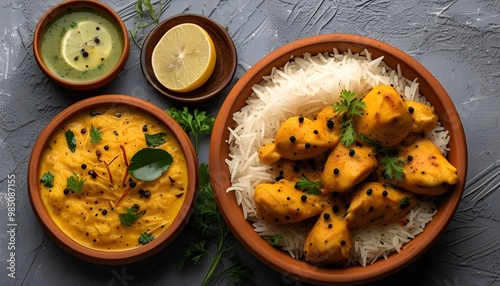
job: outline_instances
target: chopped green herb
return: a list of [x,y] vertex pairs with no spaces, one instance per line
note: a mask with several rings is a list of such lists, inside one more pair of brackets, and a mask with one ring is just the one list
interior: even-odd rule
[[73,151],[73,154],[76,150],[76,138],[74,133],[69,129],[65,132],[65,136],[67,143],[68,146],[72,153]]
[[134,204],[134,205],[126,210],[126,213],[119,214],[120,221],[122,225],[127,226],[131,226],[137,220],[141,217],[143,216],[146,211],[138,212],[140,206],[136,204]]
[[410,198],[406,196],[400,200],[400,206],[399,204],[400,209],[406,209],[410,204]]
[[82,190],[85,180],[80,178],[79,177],[77,173],[73,173],[67,180],[67,188],[73,191],[78,193]]
[[90,110],[90,116],[92,117],[103,114],[103,113],[98,111],[92,110]]
[[384,166],[383,175],[388,178],[390,179],[395,178],[400,181],[403,180],[404,174],[402,167],[404,165],[404,161],[397,157],[385,156],[381,161],[381,162]]
[[166,135],[165,133],[161,132],[160,133],[152,134],[147,134],[146,132],[145,137],[146,143],[148,147],[156,147],[166,143],[165,135]]
[[97,128],[92,125],[91,124],[90,135],[90,142],[94,144],[100,142],[102,139],[102,132]]
[[54,175],[49,171],[45,173],[41,176],[40,182],[44,184],[44,187],[50,188],[53,187],[53,183]]
[[308,193],[309,194],[316,195],[320,194],[320,189],[322,185],[321,181],[314,182],[309,179],[304,175],[302,175],[302,177],[296,182],[295,186],[296,188]]
[[144,245],[145,245],[154,240],[155,236],[146,232],[142,233],[141,233],[138,239],[139,244]]
[[268,240],[268,243],[272,246],[276,246],[280,243],[283,238],[283,234],[279,234],[272,236],[268,237],[267,242]]
[[341,141],[343,145],[348,147],[354,143],[356,139],[356,133],[353,126],[353,115],[362,116],[363,114],[363,109],[366,109],[366,104],[362,100],[358,99],[356,93],[351,92],[346,90],[342,90],[340,97],[341,101],[334,104],[333,109],[338,113],[344,112],[344,113],[341,119]]
[[[169,1],[165,1],[165,3],[161,0],[158,2],[158,6],[156,10],[150,0],[138,0],[135,5],[135,9],[138,15],[139,15],[139,19],[135,27],[129,31],[131,35],[133,41],[140,50],[142,47],[137,38],[138,31],[146,28],[150,26],[159,24],[160,17],[166,9]],[[147,16],[144,12],[144,6],[147,12]],[[148,15],[149,15],[149,19],[146,19]]]
[[211,116],[207,116],[205,111],[201,111],[196,109],[191,113],[186,106],[182,110],[174,108],[167,108],[166,111],[174,120],[176,120],[186,133],[191,134],[194,138],[194,145],[196,154],[198,154],[199,146],[199,138],[201,134],[210,134],[212,130],[215,120],[215,118]]

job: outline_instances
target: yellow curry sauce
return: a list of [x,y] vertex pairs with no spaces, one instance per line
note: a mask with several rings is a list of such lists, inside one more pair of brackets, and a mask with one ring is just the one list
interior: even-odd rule
[[[47,187],[41,182],[41,196],[45,206],[56,225],[69,237],[81,245],[98,250],[120,251],[140,246],[139,237],[143,234],[158,237],[172,222],[179,212],[184,201],[187,188],[188,176],[186,161],[181,147],[169,129],[149,114],[123,106],[101,107],[80,113],[62,126],[53,136],[43,154],[39,175],[41,179],[48,171],[53,175],[52,187]],[[156,180],[149,182],[137,180],[128,174],[128,164],[135,153],[143,148],[148,147],[144,135],[162,133],[166,142],[154,148],[165,149],[174,159],[169,169]],[[146,212],[140,216],[129,226],[123,225],[119,216],[133,210],[134,206],[138,208],[136,213]],[[72,176],[76,176],[84,183],[80,192],[70,191],[67,186],[67,179]],[[65,134],[69,129],[74,133],[76,147],[73,153],[70,149]],[[99,130],[102,140],[96,143],[91,142],[91,131]]]

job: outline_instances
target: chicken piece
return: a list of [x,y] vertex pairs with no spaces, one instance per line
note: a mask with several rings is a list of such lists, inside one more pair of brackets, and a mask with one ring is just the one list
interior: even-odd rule
[[351,147],[347,147],[342,144],[338,144],[334,150],[330,154],[326,162],[323,170],[321,174],[322,192],[326,194],[334,192],[345,192],[349,190],[359,183],[366,179],[372,172],[376,170],[378,163],[372,147],[351,145]]
[[260,160],[264,163],[269,165],[283,158],[294,160],[299,160],[311,158],[317,156],[326,151],[334,147],[335,143],[334,137],[326,130],[326,126],[321,125],[310,119],[300,116],[295,116],[289,118],[282,123],[276,134],[274,143],[270,143],[266,144],[259,149],[258,155]]
[[345,218],[348,228],[361,227],[369,224],[378,225],[384,225],[396,222],[405,216],[415,205],[417,201],[414,194],[401,190],[392,187],[388,184],[383,184],[379,182],[366,182],[357,187],[353,192],[352,199]]
[[[362,134],[370,139],[375,141],[384,146],[393,146],[397,144],[409,134],[413,120],[406,104],[399,94],[392,86],[386,85],[380,85],[372,89],[363,99],[366,104],[366,108],[363,112],[363,116],[354,116],[354,129],[358,134]],[[364,142],[361,138],[359,142]]]
[[404,102],[406,102],[409,111],[412,117],[413,121],[411,128],[411,132],[427,132],[433,130],[438,122],[438,118],[434,111],[434,108],[419,102],[408,100]]
[[283,179],[276,183],[272,184],[267,183],[257,185],[254,194],[254,198],[257,215],[262,219],[271,224],[286,224],[295,223],[320,214],[328,205],[328,200],[322,196],[305,193],[295,188],[295,182],[290,181]]
[[[400,181],[395,178],[384,178],[388,182],[398,187],[412,192],[418,194],[433,196],[440,195],[446,192],[450,185],[456,184],[458,180],[457,172],[457,168],[450,164],[433,142],[426,138],[419,138],[409,146],[402,146],[398,149],[400,158],[404,158],[405,163],[402,167],[404,178]],[[379,175],[383,175],[384,166],[382,164],[378,170]]]
[[277,162],[270,165],[272,167],[271,170],[275,176],[276,180],[286,179],[292,181],[298,181],[303,175],[312,181],[320,181],[320,171],[324,165],[328,154],[326,153],[316,157],[303,160],[297,160],[281,159]]
[[316,117],[315,122],[322,126],[329,132],[332,137],[332,144],[335,146],[340,140],[339,134],[341,133],[341,126],[339,113],[334,110],[333,105],[328,105],[320,111]]
[[328,208],[323,211],[310,231],[307,236],[304,245],[304,255],[307,260],[315,264],[322,266],[345,264],[351,253],[353,247],[351,230],[347,226],[344,218],[345,212],[345,208],[341,207],[341,209],[337,208],[340,203],[334,203],[332,208]]

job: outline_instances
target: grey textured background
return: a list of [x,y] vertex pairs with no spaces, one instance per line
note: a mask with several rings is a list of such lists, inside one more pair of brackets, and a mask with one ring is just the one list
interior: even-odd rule
[[[466,132],[469,151],[469,166],[467,187],[457,213],[444,234],[433,248],[420,259],[405,269],[371,285],[500,285],[500,202],[499,179],[500,79],[500,1],[462,0],[400,1],[378,0],[351,1],[312,0],[308,1],[290,0],[259,1],[241,0],[215,0],[199,1],[171,0],[161,19],[180,13],[196,13],[206,15],[227,27],[237,48],[239,62],[235,80],[242,76],[248,68],[270,52],[291,41],[308,36],[327,33],[350,33],[368,36],[394,45],[418,60],[434,74],[448,92],[460,114]],[[194,234],[188,228],[166,249],[146,261],[126,266],[102,267],[79,261],[63,251],[45,236],[31,209],[27,195],[26,174],[29,156],[38,133],[56,114],[69,105],[85,97],[111,93],[127,94],[145,99],[163,108],[182,105],[162,97],[149,86],[140,69],[138,48],[132,44],[131,55],[126,67],[118,78],[104,88],[83,94],[67,91],[55,85],[45,77],[34,61],[32,49],[32,34],[39,19],[56,1],[0,0],[0,165],[0,285],[199,285],[208,266],[204,263],[180,270],[175,267],[185,245],[195,239]],[[7,197],[8,176],[15,176],[16,204],[16,279],[8,278],[7,263],[8,256]],[[257,260],[234,239],[230,238],[240,256],[257,273],[250,285],[301,285],[300,283],[272,270]],[[103,0],[116,10],[130,28],[134,27],[136,19],[133,0]],[[203,109],[215,116],[230,87],[216,98],[190,107]],[[202,162],[207,162],[209,141],[207,136],[200,151]]]

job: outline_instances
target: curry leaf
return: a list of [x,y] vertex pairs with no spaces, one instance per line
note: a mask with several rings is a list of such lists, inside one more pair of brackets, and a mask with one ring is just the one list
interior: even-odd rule
[[67,143],[68,146],[72,153],[73,151],[73,154],[76,150],[76,138],[74,133],[69,129],[65,132],[65,136]]
[[160,177],[164,173],[168,170],[173,161],[173,158],[170,153],[162,149],[152,148],[143,148],[133,155],[130,162],[129,168],[129,172],[131,176],[139,180],[148,181],[153,181]]

